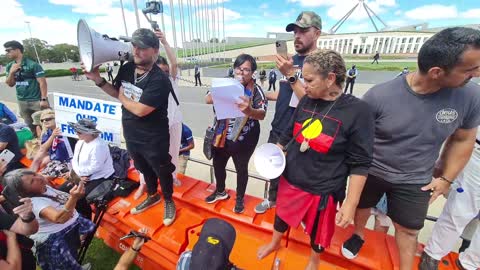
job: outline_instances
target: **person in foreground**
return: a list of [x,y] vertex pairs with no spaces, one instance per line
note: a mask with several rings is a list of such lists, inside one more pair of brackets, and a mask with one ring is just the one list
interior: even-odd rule
[[[252,77],[253,72],[258,68],[255,59],[251,56],[247,54],[241,54],[236,59],[234,63],[235,77],[244,87],[245,96],[238,97],[241,101],[236,104],[246,116],[237,118],[218,120],[215,115],[215,135],[212,152],[213,154],[213,166],[217,183],[215,191],[204,200],[208,203],[213,203],[219,200],[225,200],[229,198],[228,193],[225,188],[227,162],[231,156],[237,172],[236,204],[233,210],[236,213],[243,213],[245,209],[244,197],[248,181],[248,164],[258,142],[260,131],[260,126],[259,121],[265,118],[267,107],[267,100],[260,86],[255,83]],[[213,99],[210,91],[205,98],[207,104],[213,104]]]
[[163,223],[167,226],[171,225],[175,219],[176,209],[173,197],[173,180],[172,173],[175,169],[169,154],[169,125],[167,116],[168,100],[170,95],[173,91],[171,83],[168,77],[155,63],[159,50],[159,39],[152,30],[141,28],[132,33],[133,62],[125,63],[120,69],[112,85],[100,76],[98,66],[90,72],[84,72],[87,78],[94,81],[98,87],[111,96],[118,99],[122,106],[122,126],[128,152],[134,161],[135,168],[143,174],[146,182],[148,195],[143,202],[131,209],[131,214],[138,214],[161,202],[161,197],[157,189],[159,180],[165,201],[164,208]]
[[[317,50],[306,57],[303,66],[304,88],[306,95],[301,99],[285,132],[280,138],[279,145],[286,153],[286,167],[279,183],[273,236],[270,243],[259,248],[257,255],[260,260],[279,248],[282,235],[290,226],[297,227],[302,221],[305,225],[305,230],[310,236],[312,249],[306,269],[318,269],[320,259],[318,254],[329,246],[336,226],[345,227],[351,223],[366,179],[372,158],[374,129],[373,115],[366,103],[351,95],[343,94],[343,85],[346,75],[345,63],[337,52],[330,50]],[[346,181],[350,178],[348,193],[345,198]],[[335,215],[339,202],[343,204]]]
[[82,182],[71,189],[69,194],[54,189],[47,185],[47,180],[41,175],[26,169],[18,169],[6,174],[3,179],[6,188],[13,188],[22,198],[30,197],[33,205],[33,212],[38,219],[39,227],[39,231],[29,237],[35,241],[35,247],[38,263],[43,270],[69,269],[76,270],[83,270],[82,266],[77,261],[77,251],[80,246],[80,237],[92,232],[95,226],[91,221],[85,218],[81,217],[75,209],[76,202],[84,195],[84,187]]
[[[356,212],[354,234],[343,244],[342,255],[349,259],[353,259],[358,255],[365,240],[364,236],[365,226],[371,213],[370,208],[375,206],[385,193],[388,205],[388,215],[394,223],[396,244],[399,251],[399,270],[412,270],[417,247],[417,238],[419,230],[423,228],[429,204],[439,196],[448,192],[451,184],[468,161],[474,146],[477,127],[480,123],[480,87],[469,80],[480,75],[480,31],[469,28],[455,27],[440,31],[424,43],[418,55],[418,71],[407,74],[375,86],[361,98],[368,103],[374,112],[375,118],[375,141],[373,162]],[[442,174],[433,176],[433,169],[441,150],[441,163]]]
[[[145,242],[145,238],[137,236],[135,238],[131,247],[123,253],[114,269],[115,270],[128,270],[129,268],[133,263]],[[141,228],[139,232],[142,234],[145,234],[149,231],[145,228]]]

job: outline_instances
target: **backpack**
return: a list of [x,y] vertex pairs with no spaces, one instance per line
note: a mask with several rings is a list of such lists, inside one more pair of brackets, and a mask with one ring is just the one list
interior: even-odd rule
[[114,173],[114,177],[120,179],[126,179],[128,174],[128,170],[130,166],[130,158],[127,150],[119,148],[120,147],[109,145],[109,148],[111,156],[113,161]]

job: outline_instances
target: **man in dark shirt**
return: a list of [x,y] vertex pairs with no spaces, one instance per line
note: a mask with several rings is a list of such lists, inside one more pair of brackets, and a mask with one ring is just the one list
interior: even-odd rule
[[[272,129],[268,141],[270,143],[277,143],[281,135],[289,123],[298,102],[305,94],[303,83],[303,77],[301,71],[305,57],[311,52],[317,50],[317,41],[321,33],[321,17],[314,12],[310,11],[305,11],[300,13],[295,22],[286,26],[286,32],[294,32],[294,44],[297,54],[290,58],[286,59],[279,55],[276,56],[277,69],[287,78],[280,81],[280,90],[277,92],[266,92],[267,99],[276,101],[276,105],[274,118],[272,122]],[[255,213],[262,213],[276,205],[277,190],[279,178],[270,180],[269,193],[269,197],[255,207]]]
[[5,173],[15,169],[24,167],[19,162],[22,156],[20,150],[17,136],[14,129],[6,124],[0,123],[0,151],[1,153],[5,148],[11,152],[15,155],[13,159],[8,163]]
[[273,91],[276,91],[276,84],[275,86],[277,78],[277,77],[276,73],[274,69],[271,69],[269,73],[269,86],[268,91],[270,91],[273,85]]
[[108,94],[118,99],[122,104],[122,122],[124,134],[128,151],[134,162],[136,168],[144,175],[147,187],[148,195],[144,201],[131,210],[131,214],[137,214],[160,202],[161,198],[157,191],[157,178],[160,179],[160,183],[165,200],[163,223],[167,226],[174,222],[176,210],[172,197],[173,191],[173,182],[172,173],[175,169],[169,154],[169,128],[167,114],[168,98],[173,89],[168,77],[155,63],[159,48],[159,40],[151,30],[145,29],[137,29],[132,36],[134,62],[129,62],[121,67],[113,84],[107,83],[106,79],[101,77],[97,68],[85,74],[88,78],[92,80]]

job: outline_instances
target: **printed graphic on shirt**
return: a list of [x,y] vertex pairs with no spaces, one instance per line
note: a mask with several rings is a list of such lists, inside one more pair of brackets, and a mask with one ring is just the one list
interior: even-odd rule
[[[327,116],[321,121],[317,118],[306,128],[299,135],[296,139],[296,141],[301,144],[306,138],[311,149],[320,153],[327,154],[331,147],[339,131],[341,125],[341,121],[332,117]],[[298,122],[295,123],[293,131],[293,137],[305,126],[309,124],[312,120],[312,118],[309,118],[302,122],[304,123]]]
[[130,83],[130,82],[123,81],[121,82],[124,89],[124,95],[131,100],[136,101],[134,102],[139,102],[141,96],[143,92],[144,91],[140,88]]
[[454,122],[458,117],[458,113],[455,109],[449,108],[445,108],[437,112],[436,116],[436,120],[440,123],[444,124],[448,124]]

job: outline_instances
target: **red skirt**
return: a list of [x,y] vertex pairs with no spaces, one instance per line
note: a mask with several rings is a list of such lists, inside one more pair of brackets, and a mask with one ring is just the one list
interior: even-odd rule
[[326,207],[320,211],[316,229],[314,226],[321,200],[321,196],[319,195],[312,194],[292,185],[281,175],[278,190],[276,209],[276,214],[290,226],[296,228],[303,221],[305,225],[305,232],[311,236],[313,231],[316,231],[314,242],[324,248],[329,247],[335,228],[336,204],[332,196],[328,196]]

